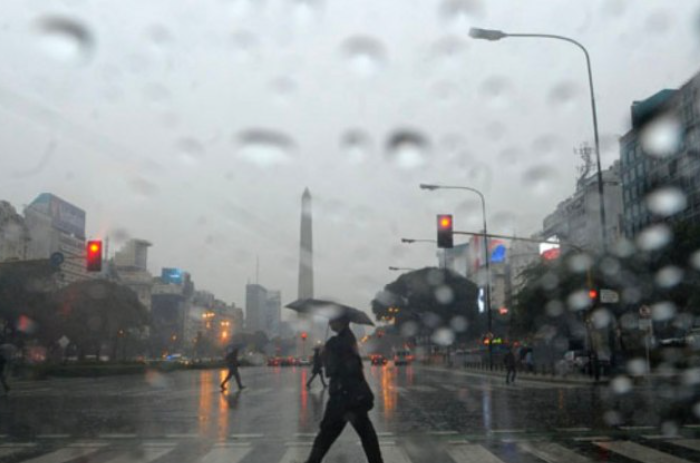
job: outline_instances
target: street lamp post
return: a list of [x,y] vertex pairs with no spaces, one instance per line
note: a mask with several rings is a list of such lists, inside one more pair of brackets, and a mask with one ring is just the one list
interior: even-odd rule
[[415,268],[403,267],[389,266],[388,269],[392,271],[412,271],[416,270]]
[[498,30],[475,28],[471,28],[469,34],[472,38],[477,39],[493,41],[497,41],[506,38],[538,38],[559,40],[571,43],[583,51],[586,61],[591,104],[597,169],[597,174],[602,242],[601,248],[604,254],[608,246],[607,245],[606,215],[605,210],[603,180],[600,153],[600,147],[596,103],[594,89],[590,57],[586,48],[579,42],[568,37],[550,34],[524,33],[508,33]]
[[[487,218],[485,197],[480,191],[474,188],[463,186],[448,186],[425,184],[420,184],[420,188],[431,191],[439,189],[451,189],[466,190],[478,195],[481,201],[482,206],[483,230],[483,242],[485,263],[487,276],[486,281],[485,301],[487,316],[488,331],[490,335],[492,330],[491,295],[491,277],[490,260],[488,254],[488,241]],[[489,368],[493,370],[493,347],[491,342],[489,342]]]

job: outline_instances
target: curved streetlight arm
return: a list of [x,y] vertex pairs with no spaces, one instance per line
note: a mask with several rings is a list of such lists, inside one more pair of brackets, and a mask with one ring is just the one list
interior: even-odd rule
[[598,127],[597,108],[595,96],[591,62],[589,53],[585,46],[579,42],[569,37],[552,34],[530,33],[508,33],[499,30],[472,28],[469,34],[473,38],[494,41],[509,37],[518,38],[540,38],[564,41],[574,45],[583,52],[586,60],[592,114],[597,171],[598,192],[600,199],[600,211],[602,247],[604,253],[607,249],[607,236],[606,217],[604,201],[604,192],[600,151],[600,145]]

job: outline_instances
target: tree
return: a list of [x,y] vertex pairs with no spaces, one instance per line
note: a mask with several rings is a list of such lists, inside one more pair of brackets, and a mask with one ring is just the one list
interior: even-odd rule
[[81,357],[90,350],[99,359],[104,342],[112,347],[112,358],[117,359],[117,344],[126,342],[130,334],[139,332],[148,326],[150,318],[146,308],[140,302],[136,294],[128,288],[106,280],[84,280],[70,285],[57,292],[54,299],[58,310],[58,316],[65,334],[77,347]]
[[[477,301],[478,289],[475,284],[451,270],[428,267],[403,274],[393,282],[386,285],[383,291],[379,293],[372,302],[372,310],[378,320],[389,320],[395,328],[387,331],[400,331],[407,323],[411,323],[422,334],[428,334],[441,327],[472,327],[465,331],[458,329],[456,334],[464,339],[482,334],[479,328],[473,329],[479,323]],[[458,316],[466,323],[455,322]]]

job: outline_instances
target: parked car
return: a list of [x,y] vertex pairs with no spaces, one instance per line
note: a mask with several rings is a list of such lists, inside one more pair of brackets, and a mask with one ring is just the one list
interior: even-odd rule
[[387,364],[388,360],[383,355],[379,354],[371,354],[370,357],[371,365],[378,365],[382,366]]
[[412,360],[412,357],[409,350],[401,350],[395,352],[393,360],[394,360],[394,365],[398,366],[401,365],[406,365],[410,364]]
[[281,359],[278,357],[269,357],[267,361],[267,366],[271,366],[276,367],[281,365]]
[[298,359],[298,365],[301,366],[309,366],[311,365],[311,361],[307,358],[302,358]]

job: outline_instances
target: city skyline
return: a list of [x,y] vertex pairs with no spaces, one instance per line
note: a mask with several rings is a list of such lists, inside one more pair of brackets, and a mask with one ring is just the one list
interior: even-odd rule
[[[529,41],[478,42],[468,39],[469,27],[492,27],[506,30],[562,33],[577,38],[590,49],[598,99],[604,168],[620,157],[617,140],[629,127],[629,105],[664,88],[678,88],[696,72],[700,45],[696,24],[697,8],[693,2],[677,2],[672,9],[659,0],[637,5],[622,1],[566,4],[550,2],[514,15],[506,2],[495,2],[472,13],[448,16],[442,7],[428,4],[408,9],[399,29],[366,27],[365,9],[330,4],[308,24],[288,24],[286,16],[261,6],[260,15],[238,10],[216,17],[206,2],[194,14],[214,31],[206,39],[175,17],[146,14],[137,34],[125,33],[102,21],[98,13],[85,10],[79,19],[95,39],[83,64],[62,61],[43,48],[26,50],[23,44],[37,41],[34,29],[17,27],[0,46],[16,76],[0,75],[4,111],[0,116],[0,131],[7,154],[0,163],[5,189],[1,196],[20,209],[40,192],[49,191],[87,210],[88,237],[110,236],[115,248],[132,236],[152,242],[149,270],[175,266],[190,271],[202,287],[241,305],[247,279],[253,276],[256,255],[260,255],[261,280],[288,296],[295,294],[298,266],[298,194],[306,185],[314,192],[316,240],[315,244],[317,297],[333,297],[366,310],[373,295],[394,277],[385,267],[434,265],[434,248],[401,246],[400,237],[432,238],[434,214],[453,212],[458,229],[479,231],[478,203],[457,193],[425,196],[416,185],[437,180],[468,184],[483,190],[489,200],[489,228],[495,233],[530,235],[559,201],[574,192],[576,159],[570,150],[592,137],[582,55],[562,44]],[[7,13],[33,22],[40,20],[29,6],[12,4]],[[128,18],[134,6],[128,2],[113,7],[113,18]],[[375,7],[378,18],[389,17],[397,2]],[[124,65],[116,67],[105,57],[124,54]],[[312,28],[318,40],[307,44],[304,27]],[[367,62],[351,59],[358,43]],[[230,28],[229,13],[248,26]],[[191,44],[199,53],[179,53],[182,44]],[[156,24],[175,25],[161,31]]]

